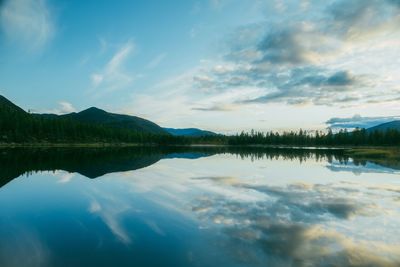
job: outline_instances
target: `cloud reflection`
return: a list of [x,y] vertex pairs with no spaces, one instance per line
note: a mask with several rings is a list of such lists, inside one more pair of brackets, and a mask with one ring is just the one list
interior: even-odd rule
[[132,238],[128,230],[123,225],[122,221],[128,211],[133,210],[130,204],[124,203],[123,199],[119,199],[119,198],[112,195],[102,195],[100,198],[98,194],[97,197],[98,199],[93,198],[89,205],[88,209],[90,213],[98,215],[102,219],[104,223],[110,230],[116,238],[124,244],[128,245],[132,243]]
[[51,251],[36,230],[28,225],[13,225],[13,227],[6,232],[0,230],[1,238],[8,241],[5,243],[0,243],[0,261],[2,266],[20,266],[41,267],[50,266],[51,256]]
[[336,222],[356,219],[361,216],[374,216],[378,215],[375,204],[371,201],[356,197],[359,190],[339,187],[331,184],[324,185],[314,184],[292,184],[284,187],[261,185],[252,185],[241,183],[232,183],[234,178],[209,177],[217,184],[239,188],[247,189],[249,194],[260,192],[268,196],[265,201],[259,201],[251,204],[224,197],[213,195],[202,196],[194,201],[194,206],[192,210],[204,223],[219,226],[224,238],[220,245],[241,263],[256,266],[287,266],[400,266],[400,247],[374,240],[367,236],[362,240],[350,235],[343,233],[334,227]]

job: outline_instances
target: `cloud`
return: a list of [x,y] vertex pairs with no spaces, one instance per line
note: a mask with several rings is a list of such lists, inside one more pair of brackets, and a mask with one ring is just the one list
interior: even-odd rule
[[58,105],[58,107],[57,108],[42,110],[31,110],[31,112],[36,113],[55,114],[62,115],[60,114],[65,114],[70,113],[78,111],[77,110],[72,104],[66,101],[61,101],[57,103]]
[[70,103],[65,101],[61,101],[60,103],[59,101],[60,108],[58,109],[59,113],[63,114],[68,113],[76,112],[76,108]]
[[154,58],[147,64],[146,68],[152,69],[155,68],[166,58],[167,54],[166,53],[162,53],[158,55]]
[[230,111],[234,109],[234,107],[230,105],[212,105],[214,106],[200,107],[193,107],[192,110],[201,111]]
[[273,83],[275,87],[271,92],[257,98],[245,100],[241,103],[258,103],[285,102],[288,104],[306,104],[311,103],[315,105],[331,105],[337,103],[343,104],[347,102],[357,101],[363,98],[366,99],[369,97],[368,93],[358,94],[358,86],[366,82],[366,77],[362,76],[356,76],[347,71],[340,71],[333,73],[328,73],[324,70],[305,68],[307,69],[292,69],[289,74],[284,76],[280,75],[270,76],[259,82]]
[[98,89],[98,91],[108,92],[117,90],[125,87],[130,84],[134,79],[134,75],[126,71],[124,65],[131,55],[134,49],[134,44],[130,39],[129,41],[120,46],[119,48],[111,58],[106,64],[102,71],[92,73],[90,76],[90,79],[94,88]]
[[400,25],[400,21],[398,16],[399,6],[398,1],[386,0],[381,1],[375,0],[364,0],[346,1],[342,0],[335,2],[328,7],[328,15],[330,15],[330,23],[327,27],[330,31],[334,32],[343,38],[348,39],[358,39],[366,35],[369,36],[373,35],[391,28]]
[[98,86],[101,84],[104,78],[104,76],[103,75],[94,73],[94,74],[91,75],[91,79],[93,86],[97,87]]
[[5,0],[3,4],[0,7],[0,20],[1,28],[9,39],[17,42],[31,49],[39,49],[48,43],[54,34],[55,30],[53,19],[46,0]]
[[[350,1],[334,0],[329,2],[307,1],[276,1],[266,4],[268,8],[264,10],[263,19],[239,26],[223,36],[219,46],[220,56],[209,59],[202,59],[199,64],[181,84],[175,84],[162,90],[172,90],[177,97],[174,101],[174,110],[180,110],[179,119],[174,120],[183,123],[184,119],[203,112],[201,116],[221,115],[227,124],[229,116],[251,112],[257,116],[267,116],[281,104],[280,108],[292,111],[299,106],[309,106],[301,110],[329,108],[345,108],[349,109],[373,107],[378,108],[390,102],[394,105],[400,97],[398,71],[395,58],[400,52],[399,5],[397,1],[360,0]],[[169,109],[170,101],[160,100],[153,106],[148,102],[155,97],[148,94],[146,100],[148,107],[141,105],[147,110],[151,107]],[[279,13],[273,7],[277,5],[286,12]],[[166,117],[166,114],[159,115],[153,112],[155,117]],[[168,111],[170,117],[174,111]],[[248,123],[242,120],[241,125]]]
[[329,119],[326,123],[330,128],[342,129],[353,129],[358,127],[359,128],[368,128],[384,123],[389,122],[400,119],[400,116],[393,116],[371,117],[363,117],[360,115],[354,115],[353,117],[343,118],[333,118]]
[[[207,68],[203,68],[193,77],[193,86],[211,94],[216,94],[238,87],[252,87],[264,90],[264,95],[223,104],[282,103],[293,105],[303,105],[307,104],[346,107],[374,102],[386,102],[377,85],[389,85],[386,89],[391,98],[398,96],[398,91],[393,89],[395,83],[387,84],[385,76],[380,77],[374,69],[366,69],[365,66],[359,67],[358,58],[348,56],[356,53],[358,57],[381,58],[383,50],[379,49],[375,42],[381,38],[398,31],[400,20],[398,16],[399,4],[395,1],[336,1],[327,5],[315,4],[299,17],[297,11],[290,11],[286,16],[240,27],[230,35],[228,46],[228,50],[222,61],[217,62]],[[396,49],[388,44],[381,49]],[[280,6],[284,5],[284,1],[276,1]],[[370,46],[377,47],[375,51],[371,51]]]
[[290,64],[295,65],[305,63],[312,61],[312,57],[311,52],[313,49],[309,46],[314,43],[305,41],[311,36],[305,30],[298,27],[294,27],[292,28],[288,28],[278,31],[274,30],[265,37],[258,46],[258,51],[262,52],[263,56],[260,62],[267,62],[273,64]]
[[220,64],[215,67],[197,74],[193,80],[193,85],[203,91],[212,94],[223,94],[230,91],[239,90],[248,90],[248,88],[257,88],[259,92],[264,92],[253,98],[249,95],[246,99],[232,99],[233,103],[220,103],[219,106],[228,106],[252,103],[276,103],[283,102],[293,105],[304,104],[325,105],[344,104],[361,100],[365,101],[374,96],[369,90],[359,91],[359,87],[364,86],[367,88],[373,87],[373,82],[371,78],[365,75],[356,75],[347,70],[342,70],[334,71],[317,67],[302,67],[290,68],[284,72],[266,71],[262,68],[255,66],[249,66],[245,64],[230,64],[222,65]]
[[302,184],[290,184],[286,187],[261,185],[240,184],[240,180],[232,177],[210,177],[210,180],[225,187],[242,188],[250,190],[249,194],[261,193],[266,195],[265,200],[254,203],[248,203],[229,198],[213,195],[202,196],[196,200],[192,210],[205,223],[217,225],[220,230],[220,248],[242,264],[256,266],[266,262],[271,266],[395,266],[399,264],[400,251],[396,244],[385,244],[380,241],[382,237],[368,236],[368,231],[364,229],[367,237],[361,238],[341,232],[338,225],[365,216],[379,216],[375,205],[371,203],[360,201],[359,192],[356,188],[352,195],[347,188],[341,188],[334,185]]
[[331,76],[327,78],[322,80],[320,84],[322,84],[328,86],[347,86],[352,85],[357,83],[357,78],[352,75],[347,71],[338,71]]

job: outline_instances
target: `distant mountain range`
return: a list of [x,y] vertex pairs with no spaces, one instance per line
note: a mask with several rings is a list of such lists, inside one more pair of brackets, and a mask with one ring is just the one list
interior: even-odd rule
[[396,120],[396,121],[389,122],[381,124],[378,125],[367,129],[367,132],[381,131],[384,132],[388,130],[399,130],[400,132],[400,120]]
[[191,136],[195,137],[206,136],[216,136],[217,134],[213,132],[209,131],[202,130],[195,128],[186,128],[182,129],[170,128],[163,128],[165,131],[172,135],[177,136]]
[[[77,113],[76,112],[62,115],[52,114],[32,114],[34,117],[52,119],[67,119],[88,124],[95,124],[113,128],[116,128],[154,134],[170,134],[176,136],[201,136],[216,135],[215,133],[194,128],[186,129],[180,129],[164,128],[151,121],[135,116],[111,113],[95,107],[92,107]],[[30,115],[25,111],[16,105],[3,96],[0,95],[0,111],[11,111],[22,115],[23,114]]]

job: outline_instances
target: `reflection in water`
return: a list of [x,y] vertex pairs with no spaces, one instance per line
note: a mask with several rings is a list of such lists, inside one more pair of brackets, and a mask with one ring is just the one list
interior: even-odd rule
[[70,149],[61,148],[43,149],[10,149],[0,150],[0,187],[9,181],[26,173],[42,171],[50,171],[63,170],[69,172],[76,172],[89,178],[96,178],[104,175],[108,173],[129,171],[147,167],[157,162],[164,157],[172,158],[176,157],[193,158],[193,159],[210,155],[210,154],[200,151],[196,151],[184,153],[174,153],[183,150],[177,148],[173,149],[165,148],[138,147],[134,148],[92,148],[82,149],[78,148]]
[[343,164],[343,162],[333,161],[329,162],[330,164],[326,167],[328,168],[332,171],[350,171],[357,175],[364,173],[399,173],[399,171],[395,169],[377,164],[378,163],[368,162],[364,162],[360,163],[359,161],[351,159],[350,162],[346,162],[346,164]]
[[343,155],[342,151],[271,149],[266,150],[214,148],[141,148],[89,149],[3,150],[0,154],[0,175],[2,183],[0,190],[0,266],[227,266],[231,267],[276,266],[400,266],[400,229],[400,182],[396,171],[370,162],[361,162]]
[[76,148],[69,148],[27,149],[23,148],[5,149],[0,150],[0,187],[9,181],[26,173],[29,174],[41,171],[50,171],[63,170],[69,172],[76,172],[89,178],[96,178],[109,173],[131,171],[149,166],[163,159],[183,158],[188,159],[196,159],[211,156],[217,154],[232,154],[242,159],[261,160],[267,159],[272,160],[295,160],[301,163],[310,160],[318,162],[324,161],[330,163],[327,167],[334,171],[352,171],[356,173],[365,172],[396,172],[389,167],[384,167],[378,164],[349,158],[348,156],[344,155],[342,150],[318,149],[262,148],[264,149],[251,148],[207,147],[135,147],[133,148],[88,148],[84,149]]
[[[399,244],[389,245],[382,242],[358,242],[346,235],[323,225],[334,219],[349,220],[357,216],[381,216],[373,202],[369,200],[358,200],[358,189],[339,188],[331,185],[316,185],[294,184],[285,187],[253,186],[229,181],[229,186],[247,188],[264,194],[269,197],[264,201],[260,201],[252,205],[229,199],[214,196],[202,197],[196,200],[193,209],[202,220],[208,220],[222,226],[221,230],[227,237],[222,246],[229,249],[233,257],[249,266],[262,266],[267,262],[269,266],[400,266],[400,249]],[[228,180],[210,176],[210,179],[218,183],[223,183]],[[389,254],[393,259],[384,257]],[[362,231],[365,229],[356,229]]]

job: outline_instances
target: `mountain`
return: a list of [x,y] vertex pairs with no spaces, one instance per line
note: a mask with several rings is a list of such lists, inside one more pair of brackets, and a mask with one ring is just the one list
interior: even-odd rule
[[6,98],[0,95],[0,143],[61,143],[65,144],[74,143],[84,144],[95,143],[130,143],[161,144],[182,143],[186,140],[181,140],[169,134],[158,125],[150,121],[138,117],[132,116],[109,113],[103,110],[96,108],[91,108],[78,113],[72,113],[64,115],[48,114],[32,114],[25,111],[11,102]]
[[384,132],[391,129],[400,131],[400,120],[396,120],[396,121],[389,122],[378,125],[367,129],[367,132],[381,131]]
[[[54,120],[59,119],[68,119],[82,123],[91,124],[100,124],[101,126],[124,129],[156,134],[167,134],[167,132],[160,126],[148,120],[139,117],[119,114],[110,113],[98,108],[93,107],[77,113],[72,113],[63,115],[49,114],[32,114],[34,118],[50,119]],[[0,112],[5,113],[17,113],[20,115],[28,116],[29,114],[6,98],[0,95]]]
[[217,134],[213,132],[199,129],[195,128],[185,128],[181,129],[169,128],[163,128],[165,131],[174,136],[189,136],[193,137],[208,136],[216,136]]
[[[148,120],[139,117],[127,115],[117,114],[107,112],[101,109],[94,107],[85,110],[78,113],[72,113],[59,116],[62,118],[74,120],[79,122],[88,123],[100,124],[104,126],[132,130],[140,132],[144,132],[156,134],[168,134],[163,128],[156,124]],[[50,116],[47,113],[46,116]]]
[[4,112],[5,111],[10,112],[14,112],[24,114],[28,114],[24,110],[16,105],[6,98],[4,96],[0,95],[0,110]]

